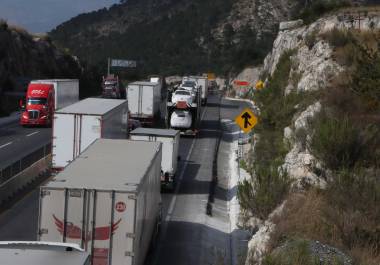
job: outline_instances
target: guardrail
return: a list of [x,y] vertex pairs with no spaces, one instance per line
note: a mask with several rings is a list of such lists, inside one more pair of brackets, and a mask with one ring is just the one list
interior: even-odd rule
[[32,165],[43,158],[51,154],[51,143],[45,145],[31,153],[26,155],[20,159],[0,169],[0,186],[4,185],[5,184],[9,181],[15,176],[31,166]]

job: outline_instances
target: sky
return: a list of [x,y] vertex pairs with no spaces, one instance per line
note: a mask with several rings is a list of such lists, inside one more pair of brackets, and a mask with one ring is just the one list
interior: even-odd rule
[[113,4],[120,2],[120,0],[0,0],[0,18],[6,20],[9,24],[18,25],[33,33],[42,33],[50,31],[60,24],[79,14],[111,6]]

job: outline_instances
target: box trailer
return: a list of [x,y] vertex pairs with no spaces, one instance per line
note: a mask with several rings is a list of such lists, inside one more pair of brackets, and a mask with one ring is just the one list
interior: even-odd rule
[[72,161],[92,143],[98,138],[117,139],[127,139],[128,117],[128,105],[126,100],[94,98],[88,98],[55,112],[53,128],[52,151],[52,167],[54,171],[59,171]]
[[55,104],[55,110],[60,109],[75,103],[79,101],[79,80],[77,79],[51,79],[47,80],[35,80],[31,81],[31,84],[52,84],[55,92],[55,98],[54,96]]
[[1,265],[90,265],[90,254],[81,249],[77,244],[44,242],[26,241],[4,241],[0,243],[0,261]]
[[38,233],[39,240],[46,241],[74,243],[90,253],[92,257],[92,265],[142,265],[144,261],[152,239],[156,234],[161,217],[160,172],[162,153],[162,144],[158,142],[153,142],[122,140],[98,139],[70,165],[50,182],[40,188],[39,228]]
[[129,104],[129,111],[131,118],[140,120],[141,124],[153,125],[155,120],[160,117],[161,91],[161,87],[159,83],[151,82],[135,82],[129,84],[127,88],[127,97]]
[[177,166],[179,158],[178,151],[179,153],[180,131],[177,130],[167,129],[139,128],[138,128],[129,133],[131,140],[153,141],[157,141],[162,143],[162,147],[161,178],[161,186],[172,190],[174,189],[175,177],[177,170]]

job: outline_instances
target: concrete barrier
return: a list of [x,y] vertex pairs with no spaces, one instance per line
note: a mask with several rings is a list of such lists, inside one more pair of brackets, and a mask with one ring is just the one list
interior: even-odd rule
[[34,163],[30,167],[15,175],[5,182],[0,185],[0,204],[12,198],[15,194],[29,185],[29,184],[43,176],[43,173],[47,172],[51,165],[51,160],[52,158],[50,154]]

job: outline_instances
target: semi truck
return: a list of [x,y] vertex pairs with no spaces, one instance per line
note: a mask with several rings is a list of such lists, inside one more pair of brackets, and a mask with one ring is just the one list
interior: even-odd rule
[[119,81],[119,77],[112,74],[111,74],[104,77],[103,75],[102,80],[102,94],[103,98],[125,99],[125,92],[122,88]]
[[90,255],[82,249],[77,244],[47,242],[25,241],[2,241],[0,244],[0,263],[3,265],[90,265]]
[[126,139],[128,130],[128,104],[126,100],[116,99],[88,98],[55,112],[54,117],[52,148],[52,169],[55,171],[60,171],[68,164],[72,161],[92,143],[98,138],[119,139]]
[[45,241],[75,243],[86,251],[91,252],[91,265],[143,265],[151,242],[157,235],[161,217],[160,173],[162,153],[162,144],[158,142],[153,142],[122,140],[98,139],[72,163],[60,173],[50,182],[40,188],[40,195],[38,240]]
[[153,126],[158,119],[160,119],[161,90],[160,84],[156,82],[148,82],[141,81],[135,82],[129,84],[127,88],[127,96],[129,107],[130,116],[132,119],[136,119],[140,121],[142,125]]
[[55,110],[71,105],[79,100],[79,81],[76,79],[57,79],[53,80],[35,80],[30,82],[27,89],[25,102],[21,101],[20,103],[21,111],[20,124],[23,126],[35,126],[40,125],[51,126]]
[[[167,128],[175,129],[181,131],[181,134],[193,136],[197,135],[200,122],[201,118],[201,98],[202,88],[198,87],[191,91],[195,93],[194,98],[191,103],[185,100],[178,100],[174,102],[168,97],[167,105],[166,118]],[[176,90],[173,90],[171,94],[175,94]],[[179,87],[178,90],[183,88]]]
[[161,188],[173,191],[175,186],[175,178],[177,171],[177,167],[179,159],[179,152],[180,132],[176,130],[168,129],[141,128],[138,128],[130,132],[130,140],[151,141],[157,141],[162,143],[161,180]]

